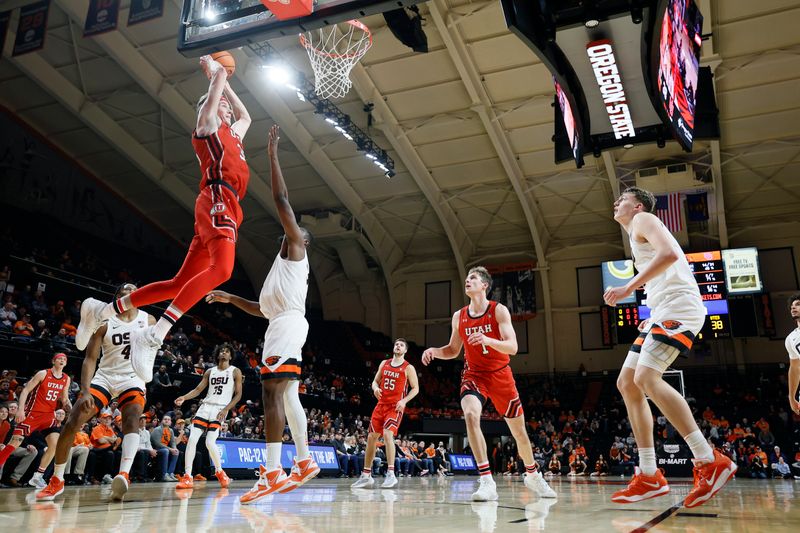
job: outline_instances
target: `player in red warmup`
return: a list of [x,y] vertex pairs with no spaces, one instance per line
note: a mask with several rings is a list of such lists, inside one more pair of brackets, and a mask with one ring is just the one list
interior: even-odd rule
[[234,266],[235,248],[242,217],[240,202],[245,196],[249,179],[249,172],[242,145],[242,141],[251,123],[251,119],[244,105],[228,84],[226,70],[209,56],[203,56],[199,62],[210,80],[208,93],[202,96],[197,105],[198,114],[196,128],[192,136],[192,143],[200,164],[201,175],[200,192],[195,205],[195,233],[183,265],[173,279],[152,283],[110,303],[105,303],[92,298],[85,299],[81,307],[81,319],[75,340],[78,350],[85,349],[93,333],[99,328],[103,321],[128,310],[171,299],[171,303],[155,325],[132,333],[130,361],[136,374],[146,382],[151,381],[156,353],[168,332],[181,316],[209,292],[229,279]]
[[56,425],[55,412],[59,407],[59,401],[66,411],[70,410],[71,406],[68,396],[70,379],[63,370],[67,363],[67,356],[63,353],[56,353],[52,360],[52,368],[37,372],[26,384],[21,393],[19,402],[24,408],[18,411],[16,417],[17,424],[10,442],[0,453],[0,468],[4,465],[9,457],[23,441],[25,437],[36,431],[48,429]]
[[388,472],[382,488],[393,488],[398,482],[394,472],[395,450],[394,437],[397,435],[405,407],[419,392],[419,387],[416,370],[404,359],[408,346],[406,339],[398,338],[394,343],[392,359],[383,361],[380,365],[372,384],[372,390],[378,401],[371,417],[363,470],[359,479],[353,484],[351,488],[363,488],[372,486],[375,482],[371,475],[372,462],[375,456],[377,440],[383,434],[385,443]]
[[487,294],[491,289],[492,279],[485,267],[472,267],[465,281],[465,292],[471,302],[452,316],[452,330],[449,344],[439,348],[428,348],[423,354],[422,361],[426,366],[436,359],[453,359],[459,356],[463,345],[465,353],[465,362],[461,382],[461,406],[466,423],[468,439],[478,467],[479,475],[479,489],[471,495],[473,501],[488,501],[497,499],[496,485],[491,475],[485,439],[480,428],[480,419],[484,403],[490,399],[498,412],[502,413],[516,442],[518,451],[526,467],[524,483],[527,488],[544,498],[555,498],[556,494],[548,485],[538,470],[526,428],[523,410],[510,366],[510,356],[517,353],[518,346],[509,311],[506,306],[487,298]]

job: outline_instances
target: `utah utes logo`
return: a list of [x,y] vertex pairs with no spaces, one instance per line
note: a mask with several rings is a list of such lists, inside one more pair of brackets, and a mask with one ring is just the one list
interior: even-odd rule
[[280,358],[279,356],[269,356],[265,361],[266,366],[273,366],[279,362]]
[[682,324],[681,322],[674,320],[667,320],[662,322],[663,327],[666,329],[671,330],[675,330],[679,328]]
[[224,212],[226,208],[225,204],[221,202],[216,202],[212,207],[210,213],[212,216],[216,214]]

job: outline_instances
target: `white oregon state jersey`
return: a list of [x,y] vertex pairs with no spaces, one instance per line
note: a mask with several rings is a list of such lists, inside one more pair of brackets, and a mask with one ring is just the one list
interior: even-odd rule
[[270,319],[286,312],[293,311],[305,314],[305,305],[308,286],[309,266],[307,253],[301,261],[291,261],[277,256],[266,278],[259,297],[260,310],[266,318]]
[[[669,237],[671,245],[679,258],[663,272],[645,284],[646,305],[654,310],[663,302],[665,297],[670,296],[685,295],[696,296],[698,303],[702,301],[698,286],[690,266],[680,246],[671,233]],[[630,237],[631,249],[636,269],[640,272],[646,268],[655,255],[655,251],[651,244],[647,242],[641,243]]]
[[800,327],[799,327],[790,332],[786,338],[785,343],[786,348],[789,355],[790,359],[800,359]]
[[232,400],[234,389],[234,376],[235,366],[229,366],[226,370],[221,370],[216,366],[210,369],[207,395],[202,404],[222,406],[227,405]]
[[110,374],[134,374],[130,359],[131,351],[130,338],[133,331],[137,329],[143,329],[148,326],[148,314],[140,309],[137,315],[132,321],[128,322],[121,320],[115,315],[108,319],[107,328],[102,345],[102,355],[98,369]]

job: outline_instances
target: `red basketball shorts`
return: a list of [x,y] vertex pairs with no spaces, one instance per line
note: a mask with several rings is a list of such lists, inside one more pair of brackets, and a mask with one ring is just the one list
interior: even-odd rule
[[55,423],[55,416],[53,411],[47,412],[43,412],[31,411],[20,424],[15,427],[13,434],[19,436],[26,437],[32,433],[37,431],[41,431],[52,427]]
[[476,371],[465,368],[462,374],[460,398],[464,398],[467,394],[477,396],[483,404],[487,399],[491,401],[497,411],[506,418],[515,418],[523,414],[522,406],[511,369],[508,365],[498,371]]
[[238,236],[238,229],[242,221],[243,215],[240,205],[233,192],[227,188],[220,185],[210,185],[203,189],[197,198],[195,208],[195,234],[199,236],[204,245],[221,236],[236,243]]
[[394,436],[397,436],[403,413],[397,411],[395,403],[378,403],[374,410],[370,421],[369,432],[374,433],[381,433],[385,430],[391,431]]

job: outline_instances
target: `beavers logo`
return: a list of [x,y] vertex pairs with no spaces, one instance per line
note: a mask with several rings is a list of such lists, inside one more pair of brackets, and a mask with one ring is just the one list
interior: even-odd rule
[[280,358],[279,356],[269,356],[265,361],[266,366],[273,366],[279,362]]
[[667,320],[662,322],[662,326],[666,329],[671,330],[675,330],[679,328],[682,324],[681,322],[674,320]]

